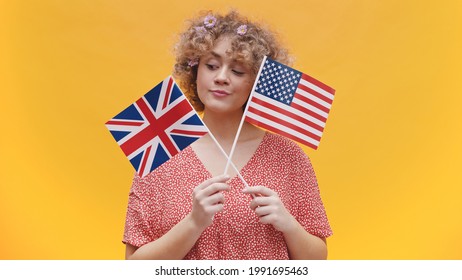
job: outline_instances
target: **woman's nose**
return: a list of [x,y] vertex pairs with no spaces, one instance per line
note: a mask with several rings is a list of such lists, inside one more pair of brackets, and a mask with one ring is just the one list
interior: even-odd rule
[[229,79],[226,67],[221,67],[216,73],[215,80],[214,78],[215,83],[220,84],[229,84]]

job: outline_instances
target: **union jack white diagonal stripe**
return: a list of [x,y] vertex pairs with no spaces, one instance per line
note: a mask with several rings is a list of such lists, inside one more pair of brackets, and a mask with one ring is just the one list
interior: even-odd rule
[[314,149],[318,148],[321,137],[323,133],[329,112],[331,108],[334,96],[335,90],[330,87],[307,75],[271,59],[266,59],[261,70],[245,115],[245,120],[266,129],[282,135]]
[[168,77],[142,97],[106,123],[107,127],[139,175],[143,177],[165,162],[208,132],[202,121],[183,94],[172,78]]

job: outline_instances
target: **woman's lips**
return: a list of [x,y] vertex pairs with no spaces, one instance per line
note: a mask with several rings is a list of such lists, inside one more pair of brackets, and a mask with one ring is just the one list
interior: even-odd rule
[[214,96],[220,97],[224,97],[229,95],[231,93],[226,92],[228,91],[218,90],[214,90],[210,91],[212,92]]

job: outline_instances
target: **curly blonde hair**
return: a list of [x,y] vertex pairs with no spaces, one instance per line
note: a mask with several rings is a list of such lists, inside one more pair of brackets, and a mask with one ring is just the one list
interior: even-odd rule
[[[198,97],[196,84],[197,74],[197,64],[201,56],[210,51],[214,46],[217,40],[225,36],[231,40],[231,54],[234,59],[241,61],[250,67],[256,76],[260,65],[265,55],[274,60],[290,65],[292,60],[286,49],[281,46],[274,33],[267,28],[260,24],[253,22],[242,16],[238,12],[233,10],[224,15],[217,14],[210,11],[201,13],[199,16],[188,21],[188,25],[185,32],[179,34],[179,38],[178,42],[174,47],[174,53],[176,57],[176,62],[174,66],[173,75],[178,81],[194,108],[199,112],[203,111],[204,106]],[[243,33],[243,27],[245,24],[245,30]]]

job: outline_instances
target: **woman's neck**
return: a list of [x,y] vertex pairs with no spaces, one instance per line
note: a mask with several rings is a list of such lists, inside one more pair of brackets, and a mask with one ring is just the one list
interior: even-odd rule
[[[221,115],[213,112],[204,112],[203,120],[211,132],[220,144],[227,146],[232,144],[234,140],[240,124],[243,112],[237,112],[234,114],[225,114]],[[262,132],[259,129],[245,122],[244,121],[239,137],[239,141],[245,141],[254,138],[259,131]]]
[[203,121],[208,127],[212,134],[216,137],[218,141],[222,142],[222,141],[226,142],[233,141],[240,123],[243,114],[234,113],[236,114],[217,114],[213,112],[209,112],[205,111],[203,117]]

